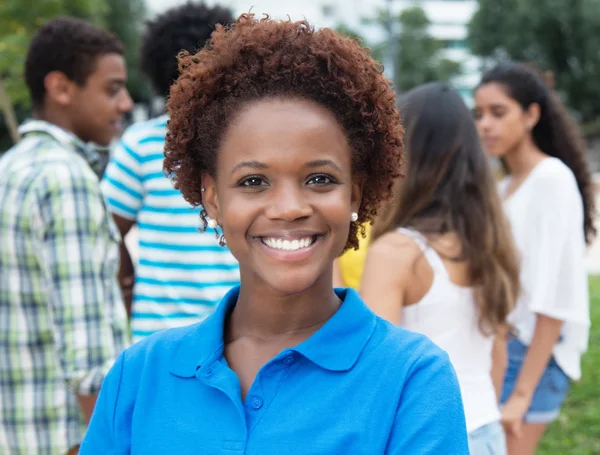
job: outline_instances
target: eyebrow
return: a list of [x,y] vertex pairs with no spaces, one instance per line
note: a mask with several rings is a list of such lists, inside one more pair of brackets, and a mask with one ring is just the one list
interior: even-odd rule
[[306,167],[310,168],[314,168],[326,166],[329,166],[335,169],[339,172],[342,172],[339,166],[335,164],[332,160],[324,159],[320,160],[318,160],[312,161],[306,164]]
[[118,77],[112,77],[106,82],[109,84],[115,84],[122,85],[126,85],[126,79]]
[[[255,169],[266,169],[269,167],[267,164],[256,161],[245,161],[239,163],[232,168],[232,173],[241,168],[247,167]],[[339,172],[341,172],[341,168],[331,160],[323,159],[319,160],[312,161],[306,164],[305,167],[310,168],[316,168],[325,166],[329,166],[335,169]]]
[[239,163],[233,167],[232,172],[232,173],[241,168],[247,167],[255,169],[265,169],[269,167],[264,163],[263,163],[256,161],[245,161]]

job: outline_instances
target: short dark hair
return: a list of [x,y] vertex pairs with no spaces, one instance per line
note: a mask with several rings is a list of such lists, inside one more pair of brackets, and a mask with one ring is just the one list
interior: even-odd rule
[[[403,150],[403,130],[395,103],[395,95],[379,64],[354,40],[341,36],[326,28],[317,31],[305,21],[277,21],[266,18],[258,20],[251,14],[244,14],[230,27],[218,26],[208,45],[195,55],[181,55],[182,75],[172,87],[168,108],[170,119],[166,138],[164,167],[187,201],[197,206],[202,204],[201,177],[203,171],[215,175],[216,160],[221,140],[232,118],[249,102],[267,98],[304,99],[314,101],[332,112],[346,132],[352,152],[352,172],[363,180],[363,195],[357,224],[352,222],[346,248],[358,248],[358,234],[359,226],[374,219],[382,203],[390,198],[394,180],[399,177]],[[201,217],[206,227],[206,214],[203,210]]]
[[95,61],[98,56],[113,53],[123,55],[124,51],[123,46],[116,36],[83,20],[69,17],[58,17],[44,24],[31,41],[28,51],[25,64],[25,78],[33,104],[37,106],[43,105],[45,93],[44,77],[51,72],[58,71],[63,73],[71,80],[80,85],[84,85],[88,77],[95,69]]
[[169,10],[147,23],[140,51],[141,69],[150,79],[157,94],[167,96],[171,85],[178,77],[178,67],[177,56],[181,50],[193,53],[202,48],[215,28],[216,24],[225,25],[233,21],[232,11],[221,6],[209,7],[202,2],[198,3],[189,2],[183,5]]

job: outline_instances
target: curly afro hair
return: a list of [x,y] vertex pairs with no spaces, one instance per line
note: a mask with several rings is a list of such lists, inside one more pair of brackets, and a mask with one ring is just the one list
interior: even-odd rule
[[44,80],[49,73],[56,71],[64,73],[68,78],[81,86],[85,85],[87,78],[95,69],[95,61],[98,56],[116,53],[123,56],[124,50],[123,46],[116,36],[83,20],[70,17],[58,17],[44,24],[31,41],[26,58],[25,67],[25,80],[34,106],[43,106],[46,91]]
[[189,2],[183,5],[169,10],[147,23],[140,50],[140,62],[142,71],[149,77],[157,94],[167,97],[171,84],[179,77],[177,55],[183,50],[194,53],[203,47],[217,24],[227,25],[234,20],[230,10],[219,6],[209,7],[202,3],[195,3]]
[[[305,21],[275,21],[266,16],[258,21],[253,14],[244,14],[230,27],[218,26],[207,46],[195,55],[182,53],[180,57],[181,76],[172,87],[168,108],[170,118],[166,140],[164,168],[186,200],[196,206],[202,205],[201,174],[205,171],[214,176],[218,149],[224,133],[233,116],[247,103],[266,98],[309,99],[332,111],[346,132],[353,155],[353,173],[364,181],[362,202],[357,223],[352,223],[346,248],[358,248],[358,231],[365,222],[373,220],[382,202],[390,198],[394,180],[399,177],[403,153],[403,130],[395,103],[395,95],[388,80],[383,77],[382,69],[356,41],[339,35],[329,29],[316,30]],[[206,212],[201,218],[206,228]]]

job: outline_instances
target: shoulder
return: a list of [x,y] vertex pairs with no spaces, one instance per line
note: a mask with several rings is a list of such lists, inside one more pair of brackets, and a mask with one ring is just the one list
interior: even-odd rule
[[99,192],[99,183],[98,178],[85,159],[75,151],[43,136],[26,136],[20,144],[10,151],[10,155],[5,156],[6,162],[1,166],[5,172],[11,175],[13,179],[18,180],[21,187],[26,187],[41,195],[51,192],[63,192],[75,188],[82,191]]
[[373,241],[369,247],[367,254],[365,270],[365,275],[373,276],[383,274],[392,274],[398,279],[403,279],[410,278],[415,272],[415,265],[419,259],[423,257],[422,250],[412,235],[399,231],[393,231],[385,234]]
[[400,366],[408,378],[416,372],[423,369],[447,369],[452,372],[451,364],[447,353],[439,347],[425,335],[408,330],[399,326],[394,325],[378,316],[373,338],[379,352],[382,357],[388,359],[386,363]]
[[558,158],[550,157],[538,164],[539,169],[534,170],[533,182],[536,189],[545,193],[555,194],[564,193],[565,191],[578,193],[578,188],[576,179],[571,169]]
[[370,244],[368,255],[375,256],[379,259],[385,260],[399,264],[406,263],[413,263],[422,253],[421,249],[413,236],[401,231],[393,231],[384,234]]
[[[192,368],[186,368],[196,360],[192,357],[196,355],[200,360],[202,348],[206,348],[208,341],[203,327],[205,321],[188,326],[164,330],[153,334],[135,344],[124,351],[122,357],[124,375],[130,383],[137,384],[142,376],[149,372],[154,375],[158,371],[171,371],[178,373],[184,370],[189,370],[189,374],[176,374],[182,376],[193,376],[196,370]],[[186,362],[178,362],[182,359]],[[178,365],[184,363],[186,365]]]
[[152,358],[159,360],[162,358],[171,359],[175,353],[179,350],[180,344],[193,340],[201,343],[203,338],[201,326],[205,323],[201,322],[187,326],[159,331],[147,337],[128,348],[124,352],[124,359],[130,362],[143,362]]
[[121,138],[121,144],[131,147],[135,147],[143,145],[147,143],[158,143],[164,141],[166,133],[167,120],[166,115],[149,120],[135,123],[126,129]]

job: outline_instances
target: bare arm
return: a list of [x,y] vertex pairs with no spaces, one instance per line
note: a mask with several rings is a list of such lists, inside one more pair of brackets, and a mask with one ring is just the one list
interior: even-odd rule
[[83,414],[85,423],[88,424],[91,418],[97,398],[97,395],[86,395],[76,394],[77,401],[80,408]]
[[119,282],[123,296],[125,307],[128,315],[130,318],[132,309],[133,288],[135,277],[135,269],[124,239],[127,234],[130,230],[135,221],[127,219],[116,214],[113,214],[113,218],[121,234],[122,240],[120,246],[120,266],[118,276]]
[[513,395],[526,397],[530,400],[547,365],[551,357],[553,349],[559,338],[563,323],[564,322],[538,313],[533,339],[530,345],[516,384]]
[[497,399],[500,402],[505,373],[508,361],[506,332],[505,328],[497,333],[494,342],[492,352],[492,364],[491,375],[496,393]]
[[525,415],[530,405],[535,390],[552,354],[553,349],[559,337],[563,322],[538,313],[533,338],[528,350],[514,389],[509,399],[502,409],[502,420],[506,430],[517,438],[521,437],[521,426]]
[[414,258],[418,247],[398,233],[390,233],[373,242],[368,251],[361,283],[360,292],[367,305],[379,316],[395,324],[400,324],[402,316],[402,311],[408,286],[412,282]]

